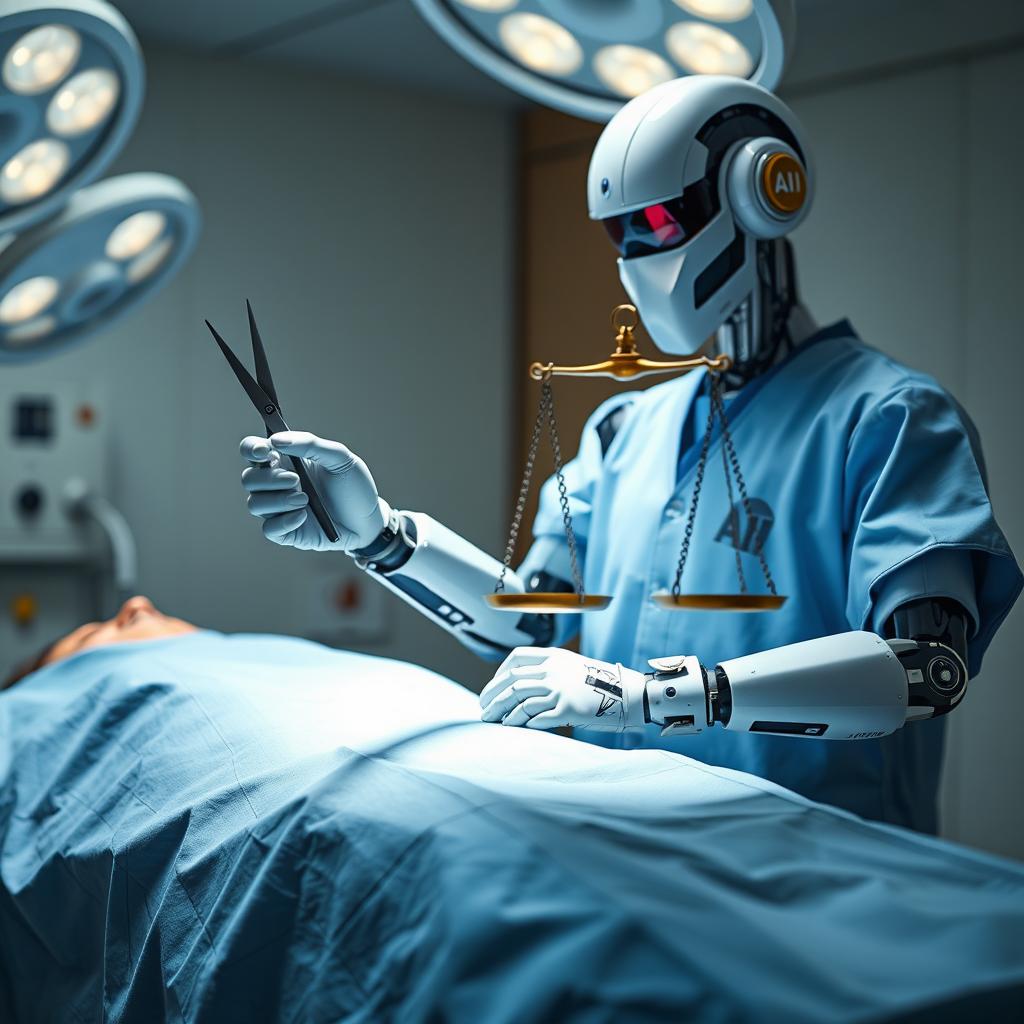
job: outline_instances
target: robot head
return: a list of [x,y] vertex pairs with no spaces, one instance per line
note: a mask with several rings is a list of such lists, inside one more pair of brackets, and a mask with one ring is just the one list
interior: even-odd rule
[[626,104],[609,122],[595,148],[589,169],[588,194],[590,217],[602,221],[619,253],[620,278],[656,344],[667,353],[683,353],[696,349],[725,322],[757,286],[757,242],[789,234],[804,218],[811,204],[813,176],[802,130],[790,110],[765,89],[737,78],[720,76],[689,76],[660,85]]

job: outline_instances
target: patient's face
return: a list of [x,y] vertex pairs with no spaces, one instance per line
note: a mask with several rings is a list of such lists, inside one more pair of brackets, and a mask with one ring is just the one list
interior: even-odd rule
[[115,644],[176,636],[197,631],[197,627],[182,620],[167,616],[157,610],[147,597],[137,596],[131,598],[124,603],[114,618],[98,623],[87,623],[56,642],[42,660],[42,665],[51,664],[88,649]]

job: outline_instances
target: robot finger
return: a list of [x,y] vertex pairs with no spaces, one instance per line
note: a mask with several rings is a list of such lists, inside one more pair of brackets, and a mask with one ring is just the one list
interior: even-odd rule
[[243,487],[250,492],[284,490],[294,490],[299,488],[299,479],[297,474],[289,470],[270,466],[266,464],[254,464],[242,472],[241,479]]
[[266,518],[306,508],[309,502],[305,493],[299,490],[279,491],[264,491],[250,494],[247,499],[247,506],[251,515],[260,518]]
[[288,512],[265,519],[262,527],[264,536],[269,540],[279,543],[300,528],[305,522],[309,512],[305,508],[294,511]]
[[525,727],[530,729],[545,730],[551,730],[571,724],[565,721],[565,715],[557,707],[552,709],[540,712],[532,717],[525,723]]
[[240,453],[245,460],[255,465],[278,465],[281,458],[271,445],[266,437],[254,435],[244,437],[240,444]]
[[486,706],[496,695],[500,693],[513,682],[531,679],[543,679],[546,674],[541,666],[525,666],[521,667],[500,668],[484,688],[479,697],[481,707]]
[[547,683],[540,681],[520,681],[514,682],[503,690],[481,710],[481,720],[488,722],[501,721],[513,708],[530,698],[550,694],[550,688]]
[[529,698],[518,705],[503,719],[502,724],[508,726],[527,726],[531,719],[542,713],[552,711],[559,700],[556,694],[550,693],[546,695]]
[[538,665],[546,661],[551,652],[549,648],[529,647],[515,647],[498,667],[496,675],[507,669],[521,666]]

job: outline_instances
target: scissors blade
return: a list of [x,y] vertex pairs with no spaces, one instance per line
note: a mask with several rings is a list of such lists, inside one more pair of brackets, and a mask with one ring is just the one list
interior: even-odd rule
[[[268,437],[276,433],[289,429],[280,413],[259,335],[250,306],[247,301],[256,368],[261,380],[257,382],[232,351],[210,322],[205,320],[206,325],[247,394],[262,416]],[[309,507],[328,540],[333,543],[338,541],[339,535],[301,457],[290,456],[290,461],[299,478],[301,490],[309,497]]]
[[253,351],[257,382],[267,394],[278,408],[280,407],[278,398],[261,338],[249,300],[247,298],[246,303],[250,334]]
[[205,320],[206,325],[250,399],[259,412],[269,434],[288,429],[274,401],[254,379],[209,321]]

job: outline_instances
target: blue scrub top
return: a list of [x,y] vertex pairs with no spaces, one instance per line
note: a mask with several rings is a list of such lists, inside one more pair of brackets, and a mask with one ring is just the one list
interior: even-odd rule
[[[560,644],[580,628],[582,653],[646,672],[648,658],[693,653],[706,665],[795,642],[862,628],[878,631],[899,605],[923,597],[955,598],[970,614],[969,672],[976,675],[988,644],[1023,587],[1021,572],[990,507],[978,435],[965,412],[931,377],[903,366],[859,340],[846,321],[820,331],[774,368],[746,386],[729,405],[729,421],[755,515],[729,516],[718,431],[712,442],[682,591],[735,593],[737,548],[751,590],[764,589],[756,551],[762,547],[785,606],[772,614],[667,611],[651,603],[651,594],[671,589],[705,425],[702,416],[688,432],[696,442],[680,453],[685,424],[707,386],[707,375],[696,373],[609,400],[594,412],[584,430],[578,454],[565,470],[587,592],[614,595],[609,609],[560,621]],[[883,739],[837,742],[734,733],[717,726],[696,736],[662,739],[656,726],[639,735],[578,732],[579,738],[614,747],[659,747],[761,776],[807,796],[879,820],[935,832],[944,727],[942,719],[918,724]],[[544,568],[566,578],[562,522],[555,482],[545,483],[524,573]],[[622,422],[610,443],[601,425],[621,406]]]

